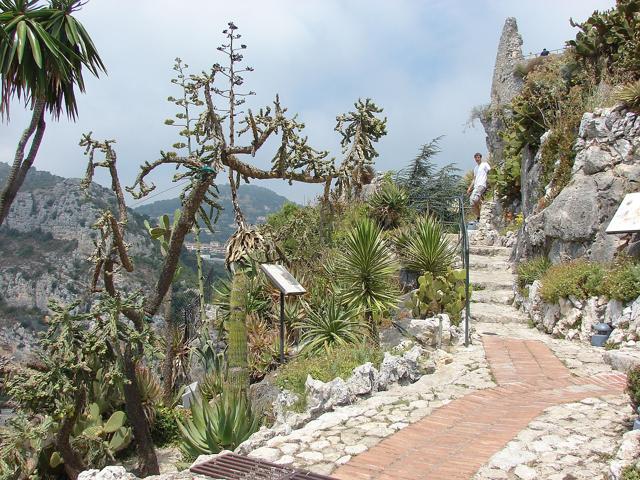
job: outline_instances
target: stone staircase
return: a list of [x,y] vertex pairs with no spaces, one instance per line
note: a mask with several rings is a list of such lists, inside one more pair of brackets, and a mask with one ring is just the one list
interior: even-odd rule
[[506,247],[496,246],[490,246],[475,244],[472,232],[470,232],[470,280],[474,289],[471,299],[471,322],[502,323],[528,323],[527,316],[512,306],[514,298],[514,288],[516,277],[512,272],[509,260],[511,249]]

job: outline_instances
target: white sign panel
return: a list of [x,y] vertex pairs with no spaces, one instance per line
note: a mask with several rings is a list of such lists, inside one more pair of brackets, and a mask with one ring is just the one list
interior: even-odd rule
[[261,264],[260,267],[274,285],[285,295],[298,295],[306,293],[306,290],[283,266],[274,264]]
[[640,192],[632,193],[626,195],[606,230],[606,233],[611,234],[640,232]]

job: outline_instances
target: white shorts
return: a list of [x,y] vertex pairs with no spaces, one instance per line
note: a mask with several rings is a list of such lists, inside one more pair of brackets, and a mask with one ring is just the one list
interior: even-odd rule
[[486,188],[485,186],[478,186],[473,188],[473,190],[470,196],[470,201],[471,205],[474,205],[480,202],[481,199],[484,192],[485,192]]

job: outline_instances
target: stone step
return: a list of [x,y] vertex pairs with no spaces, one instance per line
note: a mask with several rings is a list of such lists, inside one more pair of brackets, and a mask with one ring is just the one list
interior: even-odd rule
[[512,264],[508,261],[508,257],[496,256],[470,255],[469,259],[469,263],[472,270],[485,269],[499,270],[510,271]]
[[516,279],[515,275],[509,271],[489,270],[484,271],[480,270],[470,270],[470,281],[472,285],[480,287],[480,289],[505,290],[512,289]]
[[491,246],[475,245],[471,244],[470,247],[470,255],[495,256],[500,256],[508,258],[511,254],[512,249],[507,247],[497,246]]
[[471,303],[471,319],[476,322],[497,323],[515,323],[528,324],[529,320],[528,316],[510,305],[505,305],[481,303]]
[[475,290],[472,292],[471,301],[473,303],[494,304],[507,305],[511,305],[514,299],[514,293],[512,289],[486,289],[484,290]]

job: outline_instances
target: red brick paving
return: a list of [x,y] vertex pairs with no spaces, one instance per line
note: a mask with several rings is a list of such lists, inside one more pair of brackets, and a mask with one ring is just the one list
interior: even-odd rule
[[589,397],[623,393],[626,380],[625,375],[610,373],[586,378],[574,376],[542,342],[490,336],[482,338],[486,356],[498,386],[490,389],[474,391],[436,410],[432,414],[394,434],[333,472],[333,477],[343,480],[460,480],[472,478],[474,474],[534,419],[550,406],[577,401]]

